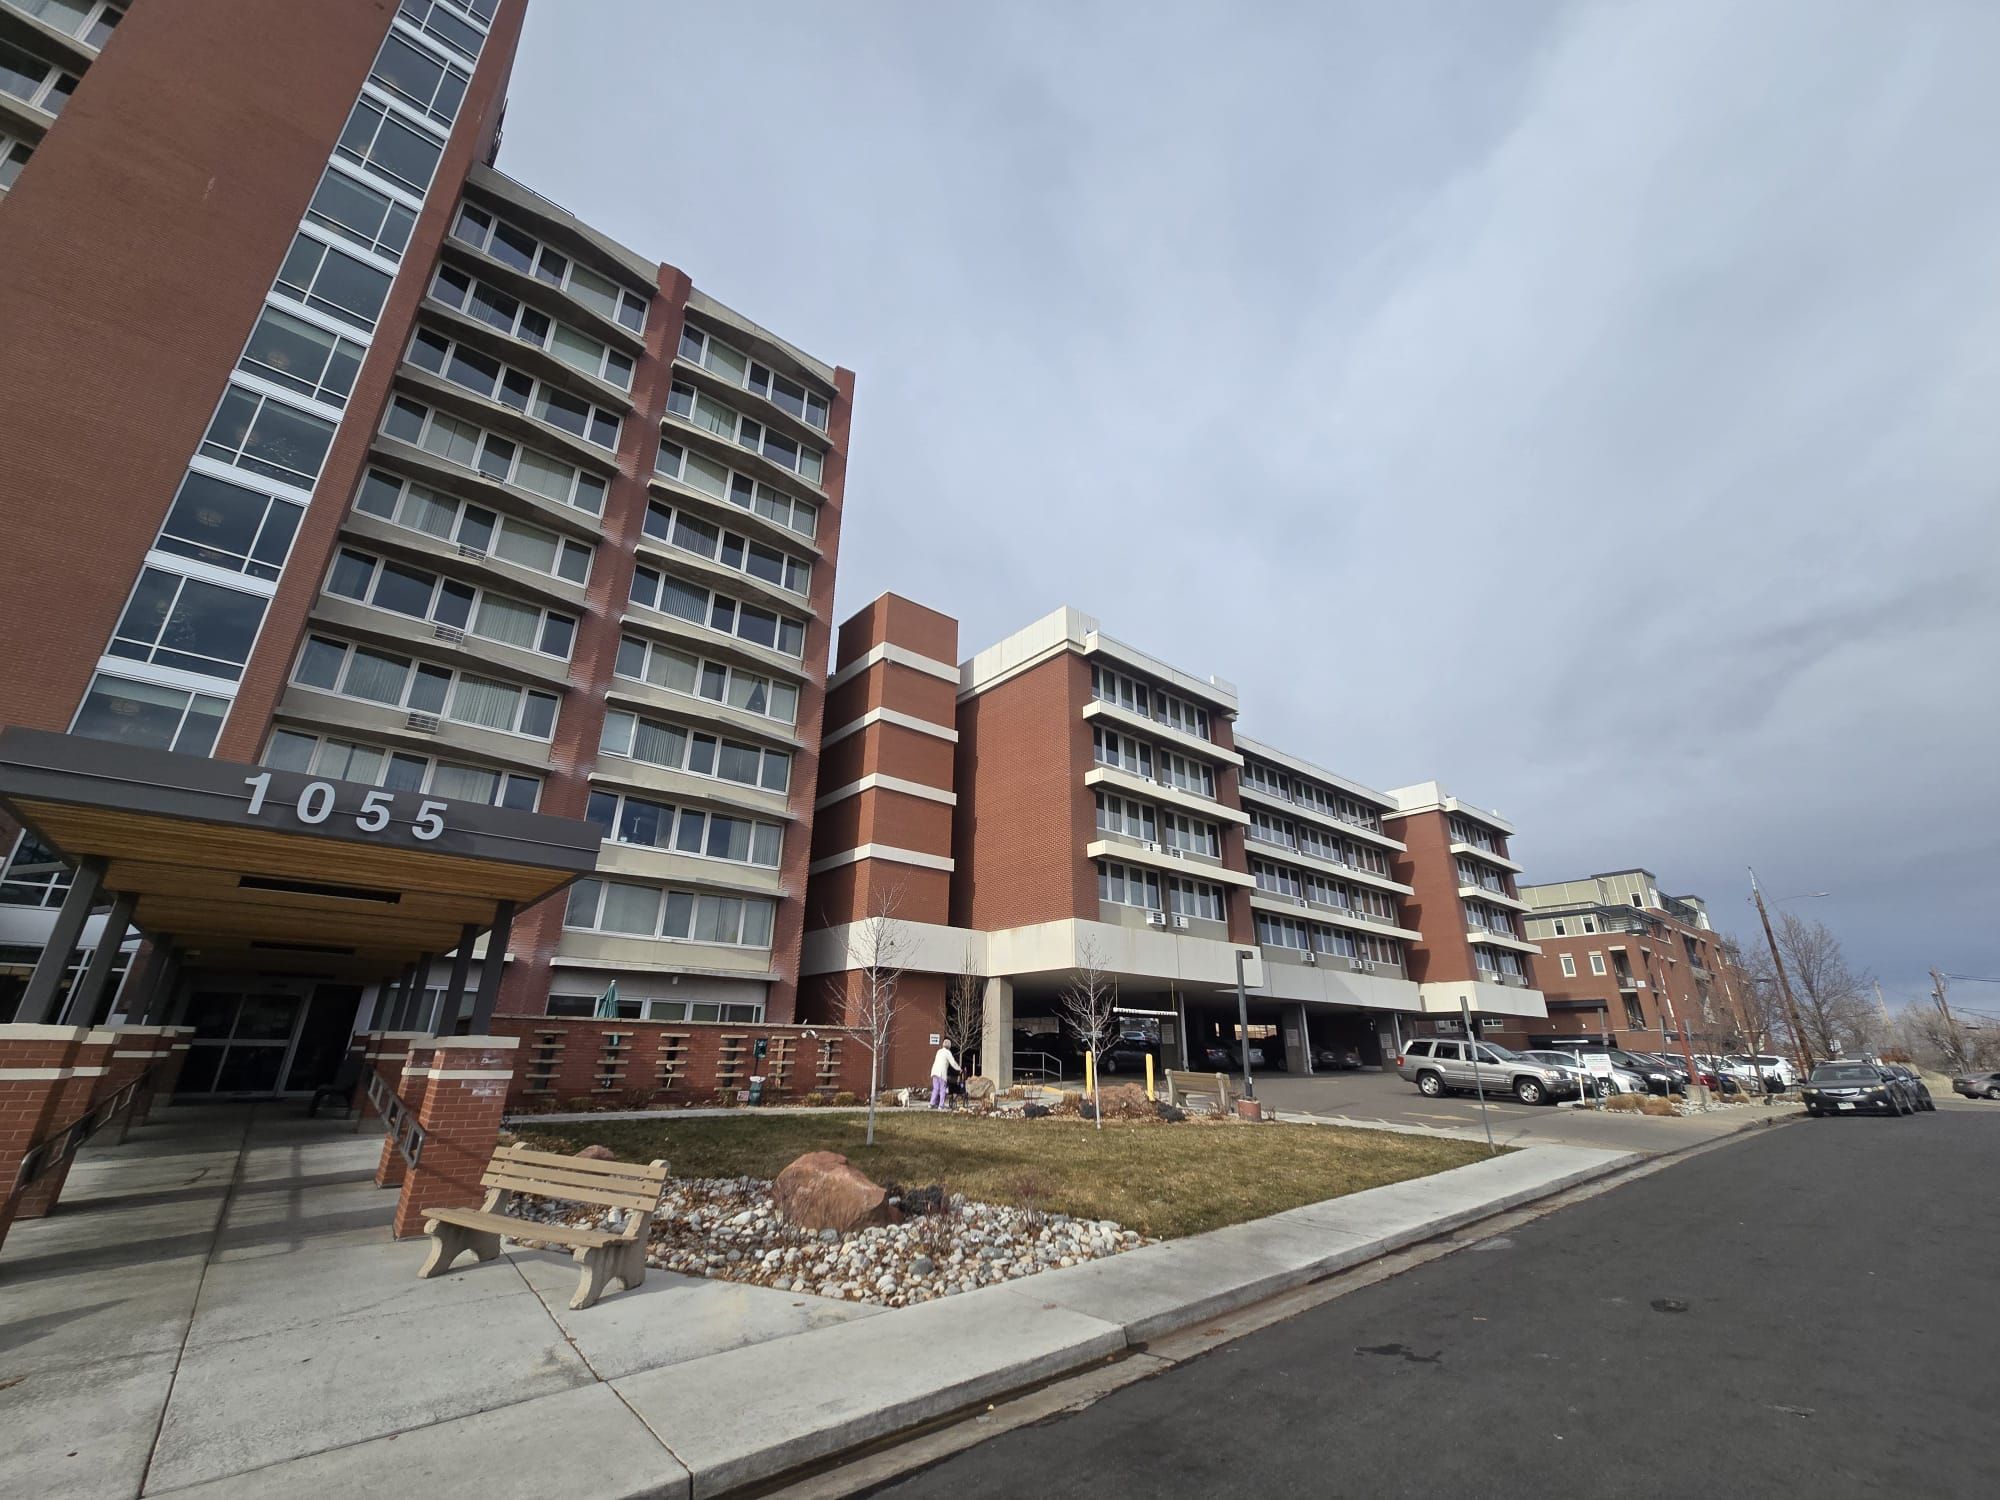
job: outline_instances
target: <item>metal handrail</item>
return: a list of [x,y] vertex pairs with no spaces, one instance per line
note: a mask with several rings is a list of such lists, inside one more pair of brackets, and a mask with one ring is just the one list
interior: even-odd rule
[[367,1089],[368,1099],[383,1120],[386,1134],[408,1166],[413,1168],[418,1165],[427,1133],[407,1105],[388,1084],[380,1072],[370,1074]]
[[[1017,1077],[1024,1076],[1028,1067],[1033,1067],[1037,1082],[1061,1082],[1064,1076],[1060,1060],[1054,1054],[1038,1051],[1017,1051],[1014,1055],[1014,1071]],[[1030,1058],[1042,1059],[1038,1064],[1025,1065],[1023,1060]]]
[[95,1102],[86,1114],[32,1146],[21,1158],[14,1181],[6,1197],[10,1201],[43,1176],[71,1158],[92,1136],[135,1106],[139,1095],[151,1083],[158,1064],[150,1063],[113,1093]]

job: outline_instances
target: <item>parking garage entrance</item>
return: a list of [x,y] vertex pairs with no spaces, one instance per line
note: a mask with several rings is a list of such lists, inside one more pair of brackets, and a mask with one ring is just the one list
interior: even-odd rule
[[[513,912],[560,890],[595,864],[600,832],[585,822],[42,731],[0,730],[0,808],[71,869],[71,886],[16,1006],[15,1022],[91,1025],[104,1014],[113,957],[134,928],[146,939],[146,965],[128,981],[119,1007],[128,1022],[193,1027],[181,1092],[237,1098],[303,1091],[324,1080],[346,1054],[364,987],[378,983],[390,1003],[377,1009],[373,1025],[482,1032],[494,1011]],[[80,973],[72,970],[85,918],[108,905],[104,935]],[[416,976],[446,955],[453,956],[452,984],[434,1000],[418,989]],[[497,961],[481,963],[476,996],[466,992],[480,942]]]

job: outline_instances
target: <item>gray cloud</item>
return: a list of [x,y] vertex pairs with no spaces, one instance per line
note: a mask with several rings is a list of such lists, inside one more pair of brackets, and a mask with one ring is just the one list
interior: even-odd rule
[[1642,861],[1740,927],[1746,862],[1776,891],[1831,889],[1815,907],[1897,994],[1929,967],[1999,974],[1995,651],[2000,645],[1999,202],[1987,188],[2000,103],[1988,80],[2000,11],[1970,4],[1853,0],[1575,5],[663,5],[535,1],[516,79],[502,166],[859,378],[840,609],[893,587],[960,616],[968,651],[1065,601],[1178,664],[1238,681],[1248,730],[1380,786],[1434,776],[1514,819],[1530,876],[1550,879]]

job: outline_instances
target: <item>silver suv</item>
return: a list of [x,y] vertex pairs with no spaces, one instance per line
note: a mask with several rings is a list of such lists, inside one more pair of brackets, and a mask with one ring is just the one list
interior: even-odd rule
[[1409,1043],[1396,1063],[1399,1075],[1428,1097],[1441,1097],[1453,1091],[1472,1091],[1480,1087],[1490,1094],[1510,1094],[1523,1104],[1534,1105],[1579,1095],[1581,1086],[1575,1076],[1565,1069],[1530,1059],[1498,1045],[1450,1038],[1422,1038]]

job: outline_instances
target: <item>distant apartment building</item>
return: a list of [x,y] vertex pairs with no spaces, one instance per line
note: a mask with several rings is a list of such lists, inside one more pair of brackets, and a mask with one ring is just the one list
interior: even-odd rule
[[1546,1030],[1532,1032],[1530,1040],[1543,1042],[1583,1036],[1643,1050],[1677,1047],[1684,1034],[1698,1052],[1739,1030],[1736,981],[1701,897],[1666,895],[1650,870],[1635,868],[1573,880],[1524,886],[1527,931],[1543,952],[1538,965],[1549,1016]]
[[[1485,1028],[1544,1015],[1522,958],[1534,949],[1476,903],[1461,903],[1448,833],[1414,850],[1399,830],[1435,809],[1414,790],[1385,793],[1237,732],[1238,692],[1228,680],[1179,668],[1104,632],[1093,618],[1065,607],[964,661],[950,674],[957,627],[949,618],[889,595],[844,625],[832,678],[824,777],[808,911],[806,1018],[840,1022],[860,990],[868,920],[890,913],[909,934],[902,979],[919,1032],[938,1032],[950,977],[969,974],[982,988],[984,1069],[1009,1078],[1058,1031],[1061,993],[1093,969],[1115,986],[1122,1024],[1156,1038],[1169,1063],[1232,1067],[1239,1048],[1236,984],[1244,986],[1251,1042],[1265,1067],[1295,1072],[1380,1063],[1408,1036],[1456,1021],[1462,997]],[[1434,803],[1504,851],[1506,824],[1429,789]],[[1453,893],[1420,921],[1412,900],[1430,889]]]
[[[8,723],[265,766],[347,784],[591,820],[605,835],[597,874],[498,925],[502,1012],[588,1014],[616,984],[620,1012],[669,1019],[787,1022],[794,1008],[853,378],[695,288],[687,273],[634,252],[492,167],[525,0],[400,0],[400,4],[0,0],[0,318],[10,353],[0,373],[0,516],[16,586],[0,600],[0,715]],[[300,1038],[366,1022],[385,966],[367,947],[330,950],[285,925],[314,897],[271,893],[270,931],[250,951],[190,927],[153,937],[182,956],[182,1006],[221,1041],[218,1085],[263,1086]],[[69,876],[31,836],[0,826],[0,1015],[39,951]],[[289,1042],[232,1077],[227,1040],[245,1025]],[[421,978],[436,990],[450,967],[438,953]]]

